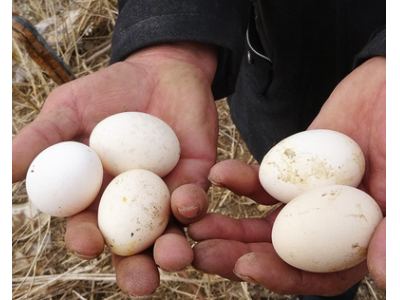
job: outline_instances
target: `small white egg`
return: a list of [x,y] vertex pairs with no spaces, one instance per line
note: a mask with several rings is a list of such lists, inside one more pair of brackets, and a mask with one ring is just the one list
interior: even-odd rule
[[279,256],[287,263],[299,269],[312,272],[333,272],[351,268],[366,259],[369,242],[375,229],[383,217],[380,209],[374,199],[364,192],[353,187],[338,185],[315,187],[305,192],[285,205],[278,215],[274,223],[272,231],[272,243]]
[[162,179],[157,175],[147,170],[135,169],[122,173],[113,179],[106,188],[100,201],[98,212],[98,224],[108,247],[114,253],[123,256],[128,256],[143,251],[153,244],[158,237],[162,234],[166,227],[169,219],[170,211],[170,194],[168,188]]
[[259,174],[260,181],[265,190],[273,197],[282,202],[286,203],[303,192],[311,188],[318,186],[336,184],[357,187],[361,181],[365,170],[365,161],[363,153],[361,149],[356,142],[344,134],[335,131],[322,129],[320,130],[309,130],[295,134],[286,138],[274,146],[264,157],[260,165]]
[[135,169],[145,169],[153,172],[162,177],[169,173],[176,165],[180,156],[180,148],[179,141],[173,130],[162,120],[154,116],[145,113],[137,112],[126,112],[113,115],[99,122],[91,133],[90,142],[90,146],[97,153],[101,160],[106,171],[115,176],[128,170]]
[[103,170],[101,162],[99,158],[94,151],[84,144],[71,141],[56,144],[47,148],[38,155],[32,162],[28,170],[26,178],[26,187],[29,198],[36,207],[41,211],[47,214],[58,217],[64,217],[73,215],[85,209],[93,202],[99,191],[102,183],[103,175]]

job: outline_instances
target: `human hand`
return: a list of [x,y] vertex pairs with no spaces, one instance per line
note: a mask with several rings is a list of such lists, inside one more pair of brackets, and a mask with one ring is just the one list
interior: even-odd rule
[[[371,195],[378,204],[385,217],[386,213],[386,57],[375,57],[366,62],[351,73],[334,91],[323,107],[319,115],[310,126],[310,129],[321,128],[331,129],[342,132],[353,138],[361,146],[366,159],[366,173],[359,188]],[[381,289],[386,289],[386,216],[376,230],[370,243],[367,260],[369,273]]]
[[[243,280],[261,285],[279,294],[313,294],[329,296],[342,293],[364,277],[369,271],[381,289],[385,287],[385,219],[378,227],[371,241],[367,261],[347,270],[333,273],[314,273],[302,271],[290,266],[280,259],[274,250],[271,241],[271,232],[273,223],[279,211],[279,209],[264,218],[234,219],[218,214],[208,214],[201,220],[188,226],[189,235],[199,242],[194,248],[195,257],[193,263],[196,268],[208,273],[214,273],[233,280]],[[366,160],[366,172],[360,187],[372,196],[385,214],[386,191],[385,172],[386,157],[385,124],[385,105],[386,101],[385,88],[386,81],[385,58],[377,57],[366,62],[355,70],[338,85],[325,104],[309,129],[323,128],[339,131],[353,138],[363,150]],[[211,169],[209,177],[212,182],[229,189],[236,194],[246,196],[262,204],[273,204],[278,202],[267,194],[261,186],[258,177],[258,166],[253,166],[237,161],[225,161],[216,165]]]
[[[211,166],[215,163],[218,128],[217,113],[210,86],[216,69],[216,57],[213,48],[195,43],[178,43],[156,46],[139,51],[122,62],[110,66],[100,71],[60,86],[51,93],[37,118],[17,134],[13,140],[13,183],[23,179],[32,160],[43,150],[53,144],[63,141],[74,140],[87,144],[91,133],[96,124],[107,116],[126,111],[142,111],[158,117],[170,125],[180,139],[181,153],[180,160],[174,170],[164,178],[171,192],[171,209],[175,218],[183,224],[193,221],[205,214],[208,203],[206,191],[209,185],[207,178]],[[159,285],[159,275],[157,266],[170,271],[180,270],[190,264],[194,255],[180,228],[172,219],[164,234],[156,241],[153,253],[149,251],[128,257],[112,256],[116,272],[117,283],[122,290],[134,295],[151,295]],[[97,206],[102,192],[112,177],[105,173],[102,190],[97,198],[88,209],[68,219],[65,238],[67,248],[81,258],[92,259],[101,254],[104,248],[104,240],[97,226]]]

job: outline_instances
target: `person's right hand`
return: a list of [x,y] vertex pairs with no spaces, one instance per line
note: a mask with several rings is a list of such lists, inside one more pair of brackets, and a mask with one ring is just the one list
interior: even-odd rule
[[[209,46],[192,43],[178,43],[155,46],[145,49],[132,55],[124,61],[110,66],[100,71],[60,86],[51,93],[37,118],[18,133],[13,140],[13,182],[23,180],[28,168],[33,159],[44,149],[56,143],[69,140],[73,140],[88,144],[90,135],[96,124],[108,116],[125,111],[136,111],[145,112],[160,118],[170,125],[177,135],[181,146],[181,158],[174,170],[164,178],[172,194],[171,201],[171,209],[176,219],[184,224],[194,221],[203,216],[207,210],[208,202],[206,191],[209,187],[208,174],[216,159],[216,148],[218,133],[218,124],[217,113],[210,86],[216,69],[216,58],[215,49]],[[159,285],[159,275],[157,266],[170,271],[178,271],[190,264],[193,258],[193,252],[181,229],[171,221],[165,233],[156,241],[153,254],[148,252],[128,257],[113,256],[117,282],[122,290],[133,295],[151,295]],[[67,248],[81,258],[92,260],[104,251],[104,240],[97,226],[97,207],[102,192],[88,209],[68,219],[65,238]],[[102,190],[112,177],[106,174]]]

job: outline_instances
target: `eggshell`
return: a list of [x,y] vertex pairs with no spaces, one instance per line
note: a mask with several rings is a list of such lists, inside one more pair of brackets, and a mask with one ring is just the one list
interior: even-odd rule
[[333,184],[346,185],[357,187],[361,181],[365,170],[365,161],[363,153],[361,149],[356,142],[344,134],[334,131],[333,130],[311,130],[298,133],[283,140],[274,146],[264,157],[260,165],[259,174],[259,178],[262,185],[267,192],[279,201],[286,203],[307,190],[314,187]]
[[145,113],[137,112],[125,112],[110,116],[97,124],[91,134],[90,141],[90,147],[94,149],[99,156],[106,171],[115,176],[130,169],[145,169],[153,172],[162,177],[169,173],[176,165],[180,156],[180,148],[179,141],[173,130],[162,120],[154,116]]
[[374,199],[362,191],[352,187],[339,185],[329,185],[315,188],[305,192],[288,203],[279,213],[274,223],[272,231],[272,243],[279,256],[290,265],[306,271],[317,272],[333,272],[351,268],[366,259],[369,242],[375,229],[383,217],[382,213]]
[[87,208],[93,201],[97,195],[101,187],[103,176],[103,170],[101,162],[95,152],[86,145],[78,142],[69,141],[59,143],[49,147],[40,153],[32,162],[28,170],[26,178],[26,187],[29,198],[36,207],[41,211],[47,214],[58,217],[64,217],[73,215]]
[[124,172],[114,178],[106,188],[100,201],[98,212],[98,222],[99,228],[102,233],[107,245],[112,252],[122,256],[126,256],[141,252],[153,244],[157,238],[162,234],[167,225],[170,213],[170,193],[164,181],[157,175],[147,170],[136,169]]

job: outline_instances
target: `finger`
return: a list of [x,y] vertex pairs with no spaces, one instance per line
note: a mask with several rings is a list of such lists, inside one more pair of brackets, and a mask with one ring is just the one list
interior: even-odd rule
[[256,251],[261,251],[268,247],[268,243],[248,243],[248,244],[233,240],[214,239],[203,241],[195,245],[193,249],[194,253],[194,258],[192,264],[195,268],[206,273],[216,274],[228,279],[237,281],[244,280],[238,277],[234,272],[235,265],[238,259],[244,255]]
[[204,189],[196,185],[192,184],[188,184],[181,186],[174,190],[171,196],[171,208],[173,213],[177,220],[184,224],[188,224],[196,221],[202,218],[206,214],[208,207],[209,202],[207,194]]
[[227,188],[238,195],[248,197],[261,204],[270,205],[278,203],[278,201],[268,194],[263,188],[260,183],[258,175],[259,165],[250,165],[238,160],[227,160],[216,164],[210,171],[209,179],[214,185]]
[[100,199],[105,189],[113,177],[108,173],[104,171],[103,178],[103,182],[100,190],[97,196],[91,204],[82,212],[68,218],[66,226],[65,240],[66,246],[69,250],[77,256],[83,259],[93,259],[102,253],[104,249],[104,239],[98,227],[97,212]]
[[104,247],[104,240],[102,235],[98,228],[97,223],[97,216],[96,212],[87,210],[69,218],[67,222],[66,228],[65,239],[66,247],[73,253],[77,256],[83,259],[93,259],[100,255],[103,251]]
[[251,250],[247,244],[236,241],[217,239],[207,240],[199,243],[193,248],[194,254],[194,258],[192,263],[193,267],[205,273],[216,274],[225,278],[236,281],[242,280],[233,273],[233,272],[236,261],[245,254],[251,252]]
[[302,271],[292,267],[281,260],[274,250],[272,244],[268,244],[270,246],[262,248],[262,252],[254,252],[246,254],[238,259],[234,267],[234,271],[237,276],[242,279],[255,284],[259,284],[276,293],[281,294],[308,294],[328,296],[333,296],[342,293],[348,289],[363,278],[367,273],[366,262],[362,263],[350,269],[344,271],[332,273],[314,273]]
[[173,272],[182,270],[191,264],[193,257],[193,251],[183,232],[181,228],[176,225],[171,223],[163,234],[156,241],[154,245],[153,251],[154,259],[155,263],[164,270]]
[[154,294],[160,283],[160,278],[158,269],[152,257],[146,253],[142,253],[133,256],[123,257],[115,255],[112,256],[116,274],[116,281],[121,290],[134,296],[142,296]]
[[46,125],[38,121],[31,124],[21,130],[14,138],[12,142],[12,181],[15,182],[22,180],[26,177],[27,171],[31,163],[38,154],[52,144],[58,142],[61,138],[51,134],[41,134],[45,129]]
[[247,243],[262,242],[271,242],[271,232],[273,223],[280,210],[276,210],[264,218],[235,219],[227,216],[214,213],[207,214],[203,219],[188,226],[188,232],[190,237],[196,241],[200,241],[208,239],[220,239],[235,240]]
[[384,218],[382,222],[378,225],[370,242],[368,250],[368,255],[367,259],[369,272],[379,288],[386,290],[386,218]]

